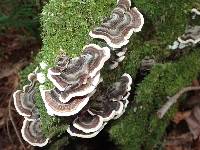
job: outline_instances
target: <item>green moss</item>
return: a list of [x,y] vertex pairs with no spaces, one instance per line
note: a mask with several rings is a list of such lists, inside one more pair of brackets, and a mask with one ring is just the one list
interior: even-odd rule
[[58,0],[56,1],[52,1],[44,7],[42,14],[42,19],[41,17],[43,28],[43,42],[44,46],[38,58],[39,60],[44,59],[48,64],[50,66],[54,65],[55,59],[61,52],[61,50],[68,55],[72,57],[79,55],[85,45],[89,43],[90,39],[88,34],[91,29],[99,24],[104,18],[104,17],[109,15],[111,11],[115,4],[115,0],[108,0],[110,1],[104,0],[100,1],[90,0],[86,0],[82,1],[78,0]]

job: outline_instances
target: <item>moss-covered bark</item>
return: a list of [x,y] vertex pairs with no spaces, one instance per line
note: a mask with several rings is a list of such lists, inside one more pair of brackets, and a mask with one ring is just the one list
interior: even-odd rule
[[[171,116],[176,111],[175,107],[168,113],[164,119],[158,120],[156,116],[156,111],[166,100],[166,96],[170,96],[174,94],[183,87],[190,84],[191,80],[195,78],[200,71],[200,49],[196,48],[191,51],[188,56],[184,56],[175,62],[166,62],[167,58],[171,53],[166,47],[179,37],[183,33],[188,20],[188,13],[193,7],[197,5],[198,0],[167,0],[163,1],[147,0],[133,0],[134,5],[145,15],[145,24],[142,32],[132,37],[126,59],[116,70],[109,72],[105,68],[103,75],[105,82],[109,84],[125,72],[129,73],[135,78],[140,65],[141,60],[146,56],[153,56],[159,64],[153,67],[151,73],[136,87],[136,97],[130,97],[130,103],[127,111],[121,119],[114,121],[112,126],[109,131],[111,138],[123,147],[122,149],[139,150],[143,146],[144,149],[151,149],[159,144]],[[107,16],[109,16],[116,3],[116,0],[86,0],[82,1],[78,0],[51,0],[43,9],[41,20],[43,31],[43,49],[37,57],[35,63],[25,70],[22,74],[24,79],[27,74],[41,61],[45,61],[49,67],[53,65],[57,56],[63,51],[68,55],[72,57],[79,55],[84,45],[92,41],[88,34],[91,29],[96,26]],[[45,109],[42,101],[38,95],[37,104],[40,110],[44,133],[52,136],[58,133],[64,132],[66,127],[58,117],[52,117],[48,116]]]
[[200,53],[197,49],[197,51],[191,53],[190,55],[186,56],[177,62],[175,63],[168,63],[155,65],[151,71],[151,72],[137,87],[135,100],[136,102],[135,106],[131,105],[126,115],[113,126],[110,131],[112,137],[116,138],[116,141],[124,146],[124,149],[140,149],[142,145],[146,149],[151,149],[159,143],[165,131],[165,128],[169,121],[172,115],[176,111],[176,107],[170,109],[170,110],[164,118],[160,120],[156,115],[156,111],[167,101],[166,96],[173,96],[177,92],[183,87],[190,85],[193,79],[195,79],[200,71],[200,58]]

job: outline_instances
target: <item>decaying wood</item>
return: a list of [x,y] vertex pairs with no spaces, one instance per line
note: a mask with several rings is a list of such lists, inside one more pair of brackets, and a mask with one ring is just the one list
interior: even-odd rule
[[176,94],[172,97],[167,97],[168,101],[157,111],[157,114],[160,119],[163,118],[163,117],[172,105],[176,103],[177,101],[182,95],[183,94],[187,92],[192,91],[200,90],[200,87],[199,86],[195,87],[197,86],[190,87],[192,86],[184,88],[181,90]]

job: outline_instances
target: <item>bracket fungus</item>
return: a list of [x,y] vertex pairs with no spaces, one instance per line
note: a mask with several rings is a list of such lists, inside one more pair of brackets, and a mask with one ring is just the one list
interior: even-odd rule
[[17,111],[21,116],[25,117],[29,120],[32,120],[38,117],[38,111],[36,107],[35,106],[35,91],[36,91],[35,87],[37,80],[36,73],[31,73],[28,75],[28,79],[30,82],[30,84],[23,87],[23,90],[17,90],[17,91],[13,93],[14,104]]
[[40,85],[40,90],[42,98],[45,104],[46,109],[48,114],[54,116],[52,115],[63,116],[70,116],[76,114],[88,103],[90,95],[77,97],[72,98],[69,102],[65,103],[60,102],[59,97],[59,93],[61,92],[57,89],[56,88],[52,90],[43,90],[45,89],[41,86]]
[[40,119],[35,119],[37,120],[30,121],[26,119],[25,119],[23,123],[23,125],[21,131],[23,139],[29,143],[30,144],[34,146],[37,146],[42,147],[46,145],[48,143],[49,139],[44,136],[41,129],[41,124]]
[[37,91],[36,86],[37,83],[41,83],[38,80],[36,70],[37,72],[37,68],[34,72],[35,73],[31,73],[28,75],[28,79],[30,82],[30,84],[23,87],[23,90],[17,90],[17,91],[13,93],[14,104],[17,111],[20,115],[24,117],[24,120],[23,125],[21,131],[23,139],[33,146],[37,146],[41,147],[45,146],[48,142],[49,139],[44,136],[41,130],[41,123],[40,121],[38,109],[36,108],[35,101],[36,95],[35,95]]
[[[112,69],[117,67],[119,63],[124,60],[127,49],[126,44],[128,44],[130,38],[133,33],[141,31],[144,21],[143,15],[138,11],[136,7],[131,8],[131,0],[117,0],[117,6],[113,11],[111,16],[100,25],[89,33],[91,37],[100,39],[105,41],[110,48],[106,47],[101,47],[95,44],[84,45],[82,54],[78,57],[70,58],[63,54],[58,60],[55,67],[49,68],[47,74],[39,73],[31,73],[28,78],[31,83],[23,87],[23,90],[18,90],[13,94],[15,106],[17,110],[17,112],[25,118],[21,132],[25,141],[32,145],[41,147],[46,145],[49,140],[42,132],[40,117],[37,109],[35,105],[35,93],[39,91],[45,106],[48,114],[52,116],[64,116],[69,118],[70,122],[67,131],[70,135],[83,138],[92,138],[98,134],[110,120],[119,118],[125,111],[129,102],[128,98],[130,94],[132,79],[129,74],[123,74],[120,80],[109,87],[104,89],[99,88],[98,86],[101,81],[100,71],[108,59],[111,63],[110,68]],[[46,81],[52,83],[53,87],[52,89],[46,89],[45,85],[41,85]],[[43,62],[40,65],[42,69],[47,69],[47,64]],[[36,81],[39,85],[36,88]],[[111,54],[110,47],[112,51],[112,56]]]
[[94,115],[98,115],[102,117],[103,121],[106,122],[114,118],[116,114],[122,110],[123,106],[123,104],[122,103],[118,101],[114,101],[108,98],[107,96],[103,95],[101,96],[95,97],[93,100],[94,102],[95,103],[91,105],[88,111],[92,114]]
[[98,134],[104,127],[107,123],[104,123],[100,128],[100,129],[94,132],[86,133],[80,130],[79,130],[73,126],[69,126],[67,130],[68,133],[72,136],[83,138],[92,138],[96,136],[97,134],[98,136]]
[[94,132],[98,130],[102,127],[103,123],[103,120],[101,116],[92,114],[88,111],[86,111],[82,113],[81,112],[80,116],[77,117],[73,122],[73,126],[79,130],[84,131],[82,132],[89,133]]
[[71,136],[75,136],[83,138],[90,138],[96,136],[104,127],[107,123],[110,120],[119,118],[125,111],[126,108],[128,104],[129,103],[128,98],[130,94],[129,92],[131,88],[132,80],[131,76],[127,74],[123,74],[119,82],[114,83],[112,86],[107,89],[103,89],[103,91],[99,93],[95,94],[90,98],[91,102],[88,107],[84,112],[79,113],[77,117],[73,122],[68,128],[67,131]]
[[195,45],[196,44],[199,42],[200,42],[200,26],[192,26],[194,27],[189,27],[182,36],[178,38],[179,42],[185,44],[191,43]]
[[86,45],[83,49],[83,54],[79,57],[74,58],[67,61],[64,61],[64,63],[59,63],[56,67],[48,69],[48,74],[47,76],[49,80],[53,83],[55,87],[62,91],[60,98],[59,98],[61,102],[65,103],[67,102],[72,98],[78,96],[84,96],[90,93],[95,89],[98,84],[100,80],[100,76],[99,72],[104,65],[104,64],[110,57],[110,48],[106,47],[101,48],[100,46],[93,44],[88,44],[90,45]]
[[155,59],[152,57],[146,56],[145,58],[144,56],[144,60],[143,58],[140,65],[140,74],[144,76],[145,75],[147,75],[145,74],[151,70],[151,69],[156,63]]
[[130,0],[118,0],[118,2],[117,7],[113,10],[112,15],[101,24],[100,27],[98,27],[91,31],[89,34],[92,38],[95,38],[105,40],[108,45],[113,48],[120,48],[125,45],[129,42],[129,39],[133,33],[133,32],[137,32],[141,31],[142,28],[144,23],[144,19],[142,14],[140,13],[136,7],[132,8],[131,9],[131,4]]
[[109,69],[112,70],[118,67],[119,63],[123,61],[125,59],[125,55],[128,49],[127,46],[124,46],[124,47],[111,51],[111,56],[109,60]]

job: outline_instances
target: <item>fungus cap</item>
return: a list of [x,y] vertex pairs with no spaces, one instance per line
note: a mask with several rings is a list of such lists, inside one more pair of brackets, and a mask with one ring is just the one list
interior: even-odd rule
[[179,42],[184,44],[193,43],[191,44],[196,44],[200,42],[200,26],[194,26],[192,27],[188,27],[190,28],[186,29],[185,33],[180,37],[178,39]]
[[[141,31],[142,28],[144,23],[144,19],[142,14],[140,13],[136,7],[130,9],[130,10],[122,8],[123,7],[117,6],[113,11],[111,17],[101,24],[101,26],[96,28],[89,33],[89,34],[92,38],[96,38],[100,39],[105,40],[108,45],[113,48],[120,48],[123,46],[128,44],[129,40],[129,39],[133,33],[133,32],[137,32]],[[121,2],[122,0],[118,1]]]
[[83,131],[85,133],[89,133],[94,132],[98,130],[102,127],[103,123],[103,121],[102,117],[98,115],[94,115],[90,113],[87,111],[85,112],[80,114],[73,122],[73,126],[79,130]]
[[41,129],[41,123],[39,119],[32,121],[28,121],[26,118],[23,123],[23,125],[21,131],[23,139],[33,146],[43,147],[44,146],[48,143],[49,139],[44,136]]
[[14,105],[16,109],[19,114],[25,117],[27,117],[31,118],[33,110],[34,107],[35,109],[35,93],[36,91],[35,86],[37,81],[36,74],[32,73],[28,75],[28,79],[30,82],[30,84],[29,85],[25,85],[23,88],[23,90],[18,90],[13,93]]
[[75,97],[70,100],[69,102],[65,103],[60,102],[59,97],[59,90],[54,89],[52,90],[44,90],[44,87],[42,86],[40,86],[40,90],[42,98],[45,104],[46,110],[47,108],[47,113],[52,116],[54,115],[61,116],[69,116],[77,114],[84,106],[88,103],[89,99],[90,96],[86,95],[86,96],[79,97]]

